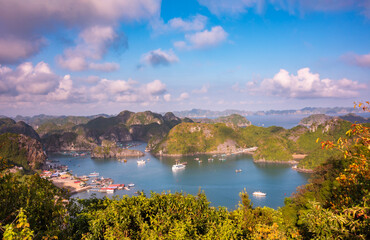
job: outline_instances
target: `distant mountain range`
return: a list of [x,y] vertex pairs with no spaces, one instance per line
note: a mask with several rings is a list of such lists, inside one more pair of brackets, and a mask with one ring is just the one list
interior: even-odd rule
[[196,109],[181,111],[176,111],[172,112],[178,117],[199,118],[214,118],[224,116],[228,116],[232,114],[238,114],[243,116],[258,115],[262,116],[263,115],[304,115],[319,114],[338,115],[342,115],[352,113],[363,113],[362,109],[355,109],[351,107],[343,107],[325,108],[308,107],[298,110],[280,110],[258,111],[231,110],[216,111],[200,109]]

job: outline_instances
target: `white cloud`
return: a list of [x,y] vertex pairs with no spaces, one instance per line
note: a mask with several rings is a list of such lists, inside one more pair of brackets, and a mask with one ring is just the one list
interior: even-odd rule
[[178,99],[178,101],[181,101],[189,98],[189,94],[186,92],[182,92],[184,93],[181,93]]
[[147,105],[154,104],[159,101],[166,101],[171,98],[167,94],[166,85],[157,79],[145,84],[131,79],[125,80],[116,80],[102,79],[95,76],[88,77],[89,85],[83,85],[81,80],[78,85],[74,85],[74,81],[69,74],[61,77],[52,72],[48,64],[41,62],[34,66],[30,62],[20,64],[14,70],[8,67],[0,65],[0,106],[8,103],[13,107],[27,103],[31,103],[38,106],[41,104],[52,106],[58,103],[69,104],[69,103],[97,105],[102,105],[110,103],[135,103]]
[[199,14],[190,17],[189,19],[177,18],[170,19],[167,23],[164,23],[162,19],[152,21],[152,27],[155,32],[155,33],[159,34],[171,31],[180,31],[184,32],[195,31],[200,31],[204,29],[208,19],[207,17]]
[[360,55],[352,53],[350,53],[341,57],[342,59],[350,64],[359,66],[361,67],[370,68],[370,53],[368,54]]
[[187,34],[186,33],[185,38],[188,42],[180,41],[176,42],[175,41],[174,46],[180,49],[202,49],[214,47],[220,44],[226,40],[228,35],[221,26],[214,26],[210,31],[206,30],[192,34]]
[[199,89],[195,89],[191,92],[198,94],[204,94],[208,92],[209,86],[210,85],[206,84],[202,86],[203,87]]
[[0,94],[11,95],[16,96],[24,94],[33,95],[44,95],[55,89],[58,85],[59,77],[50,71],[49,65],[43,62],[39,62],[36,66],[29,62],[21,64],[14,70],[7,67],[0,67],[0,82],[2,83],[0,86]]
[[146,89],[149,94],[154,95],[160,95],[166,92],[166,85],[164,84],[159,80],[154,80],[154,81],[147,84],[146,85]]
[[[0,51],[0,63],[13,63],[31,56],[39,52],[43,45],[43,38],[40,38],[40,29],[44,35],[50,32],[55,32],[65,27],[69,29],[87,29],[97,25],[114,26],[119,21],[133,21],[148,20],[159,16],[160,12],[161,0],[108,0],[104,1],[98,0],[91,0],[87,1],[79,0],[48,1],[40,0],[33,0],[26,3],[22,0],[2,1],[0,3],[0,34],[1,38]],[[87,68],[81,62],[79,67],[73,69]],[[78,61],[75,56],[68,58]]]
[[142,56],[141,62],[155,67],[161,65],[168,65],[179,61],[178,57],[176,56],[172,50],[166,51],[160,49],[156,49],[147,53]]
[[108,49],[118,37],[118,36],[115,32],[111,26],[93,26],[93,27],[86,29],[80,33],[77,45],[75,47],[66,49],[63,55],[57,57],[57,61],[61,67],[65,68],[72,71],[84,71],[89,69],[103,71],[113,71],[118,69],[119,65],[116,63],[102,63],[88,62],[94,60],[100,60],[104,56]]
[[171,94],[167,93],[169,94],[165,94],[163,97],[166,102],[170,102],[171,100]]
[[282,68],[272,79],[264,79],[258,87],[255,83],[247,85],[250,91],[258,91],[270,95],[289,98],[297,98],[301,99],[310,98],[344,98],[355,97],[359,95],[359,90],[366,88],[366,85],[344,78],[340,80],[334,80],[326,78],[321,79],[319,74],[310,72],[310,68],[303,68],[297,71],[297,75],[291,74]]
[[104,102],[114,102],[137,103],[154,103],[160,100],[159,96],[167,92],[166,85],[159,80],[155,80],[146,84],[141,84],[138,82],[131,79],[127,80],[114,80],[102,79],[94,86],[90,90],[90,94],[91,98],[97,101]]
[[207,21],[207,17],[206,17],[202,15],[197,15],[193,17],[192,16],[191,20],[186,21],[181,18],[175,18],[171,19],[168,23],[169,26],[174,29],[178,29],[184,31],[198,31],[203,30]]
[[71,92],[73,89],[73,83],[71,78],[70,75],[66,75],[59,83],[59,85],[57,89],[53,92],[51,92],[48,94],[48,98],[49,100],[60,101],[64,101],[68,100],[71,96]]

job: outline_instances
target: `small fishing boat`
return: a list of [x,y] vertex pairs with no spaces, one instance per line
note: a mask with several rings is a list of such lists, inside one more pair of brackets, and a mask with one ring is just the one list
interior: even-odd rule
[[236,169],[235,172],[237,173],[242,172],[242,169]]
[[177,171],[178,170],[185,169],[186,166],[185,165],[180,163],[181,164],[176,164],[172,166],[172,171]]
[[261,191],[259,191],[253,192],[253,195],[256,196],[266,196],[266,193],[260,192]]
[[130,183],[126,186],[130,187],[134,187],[136,185],[134,183]]
[[99,175],[99,173],[97,172],[92,172],[94,173],[90,173],[89,176],[92,177],[98,177]]

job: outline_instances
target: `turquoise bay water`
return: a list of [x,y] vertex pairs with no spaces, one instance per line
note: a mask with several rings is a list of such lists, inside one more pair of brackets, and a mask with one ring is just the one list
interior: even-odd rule
[[[200,188],[205,193],[212,206],[224,206],[230,209],[235,209],[240,200],[239,193],[245,188],[255,206],[267,206],[275,209],[284,205],[284,198],[290,196],[298,186],[306,184],[309,175],[292,170],[290,165],[272,164],[255,164],[251,155],[235,155],[227,156],[225,161],[220,161],[219,156],[214,158],[213,162],[208,162],[209,155],[191,156],[192,157],[170,158],[168,157],[158,158],[146,152],[145,157],[139,158],[147,161],[145,165],[141,166],[137,164],[137,158],[128,158],[127,163],[120,162],[114,159],[106,159],[104,160],[92,159],[88,156],[73,157],[65,155],[51,154],[49,158],[55,160],[59,160],[61,164],[69,166],[69,169],[79,176],[88,174],[95,171],[100,173],[100,176],[112,178],[115,183],[134,183],[135,187],[129,191],[124,190],[116,191],[114,195],[124,195],[122,194],[134,195],[134,192],[143,190],[149,196],[151,191],[159,193],[165,191],[169,191],[173,192],[180,191],[191,194],[197,194]],[[176,159],[188,163],[185,169],[173,173],[171,165],[175,164]],[[251,194],[255,191],[261,191],[267,193],[267,197],[256,197]],[[73,196],[83,198],[88,198],[93,193],[83,192]],[[97,197],[112,196],[113,194],[94,192]],[[144,151],[146,144],[141,142],[141,145],[132,148]],[[194,157],[199,157],[202,162],[195,161]],[[235,172],[236,169],[243,169],[239,174]]]

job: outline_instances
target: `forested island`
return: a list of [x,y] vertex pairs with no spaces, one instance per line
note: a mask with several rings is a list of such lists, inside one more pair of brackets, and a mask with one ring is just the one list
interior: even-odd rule
[[[278,127],[259,127],[251,125],[249,121],[238,115],[232,115],[229,119],[203,120],[182,119],[169,112],[163,116],[151,112],[135,113],[125,111],[113,117],[101,116],[94,118],[57,118],[59,122],[48,119],[34,128],[23,122],[16,122],[8,118],[0,120],[0,175],[0,236],[6,239],[43,239],[47,238],[72,239],[278,239],[369,239],[370,209],[368,205],[370,194],[370,177],[369,166],[370,148],[368,123],[352,123],[337,117],[312,116],[302,120],[300,125],[290,129]],[[39,174],[46,159],[44,149],[56,151],[82,149],[91,151],[99,157],[117,157],[124,153],[117,148],[116,143],[132,140],[148,141],[149,149],[156,154],[236,153],[244,149],[258,147],[253,156],[256,161],[288,162],[294,159],[294,155],[306,156],[298,162],[298,168],[315,170],[309,183],[301,187],[290,197],[285,199],[285,205],[277,210],[265,207],[253,207],[247,192],[240,192],[240,205],[232,211],[222,207],[211,207],[205,194],[200,191],[196,196],[183,193],[152,193],[149,197],[143,193],[132,197],[124,196],[120,199],[71,199],[68,191],[56,187],[46,179],[41,178]]]

